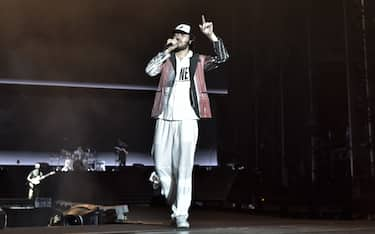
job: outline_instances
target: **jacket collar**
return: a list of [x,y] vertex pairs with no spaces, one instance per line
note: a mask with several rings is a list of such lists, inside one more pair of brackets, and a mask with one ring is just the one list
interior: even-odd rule
[[[174,70],[176,70],[176,53],[174,52],[172,52],[170,58],[171,61],[173,66]],[[185,56],[191,59],[194,55],[195,53],[192,52],[194,51],[189,50],[187,55]]]
[[[199,54],[195,53],[194,53],[190,50],[187,56],[191,57],[190,58],[190,66],[189,70],[191,77],[194,77],[196,68],[199,58]],[[175,53],[172,53],[170,57],[171,62],[173,66],[174,71],[176,71],[176,57]]]

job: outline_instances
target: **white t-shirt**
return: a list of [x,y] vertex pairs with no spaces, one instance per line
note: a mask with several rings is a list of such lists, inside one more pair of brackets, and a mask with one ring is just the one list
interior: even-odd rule
[[166,88],[166,93],[171,92],[168,101],[165,106],[165,108],[158,118],[169,120],[199,119],[191,105],[190,98],[190,87],[191,83],[190,80],[191,78],[189,72],[190,63],[190,59],[193,55],[193,51],[189,51],[187,55],[180,60],[176,55],[176,75],[173,87],[171,88]]

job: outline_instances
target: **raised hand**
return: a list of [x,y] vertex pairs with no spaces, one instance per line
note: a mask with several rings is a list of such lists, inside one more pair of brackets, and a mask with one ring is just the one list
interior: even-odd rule
[[205,16],[203,14],[202,17],[202,24],[199,25],[201,32],[206,35],[209,39],[213,40],[217,40],[217,39],[213,31],[213,23],[211,22],[206,22]]

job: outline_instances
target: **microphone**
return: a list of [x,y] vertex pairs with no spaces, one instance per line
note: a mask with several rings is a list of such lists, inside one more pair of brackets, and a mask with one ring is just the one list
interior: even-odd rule
[[173,43],[166,43],[164,47],[164,49],[168,49],[169,47],[173,46]]
[[[164,49],[168,49],[170,47],[174,46],[174,43],[170,41],[172,40],[168,40],[164,47]],[[177,41],[176,42],[177,44]]]

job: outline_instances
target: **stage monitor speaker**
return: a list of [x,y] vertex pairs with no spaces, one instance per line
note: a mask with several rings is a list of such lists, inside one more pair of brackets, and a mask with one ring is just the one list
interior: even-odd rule
[[5,213],[0,207],[0,229],[3,229],[6,225],[7,220],[6,220],[7,218]]
[[16,206],[3,207],[4,212],[5,210],[5,222],[4,226],[9,227],[19,227],[40,226],[47,226],[51,217],[57,212],[51,208],[37,208],[30,206],[26,207]]
[[[67,226],[74,225],[92,225],[105,224],[124,223],[127,219],[127,215],[129,212],[128,205],[105,206],[90,204],[82,204],[73,205],[59,215],[55,215],[51,220],[50,224],[54,226],[61,225]],[[62,205],[64,203],[59,203]]]
[[226,200],[236,176],[236,172],[229,167],[194,167],[193,194],[193,201],[224,201]]

